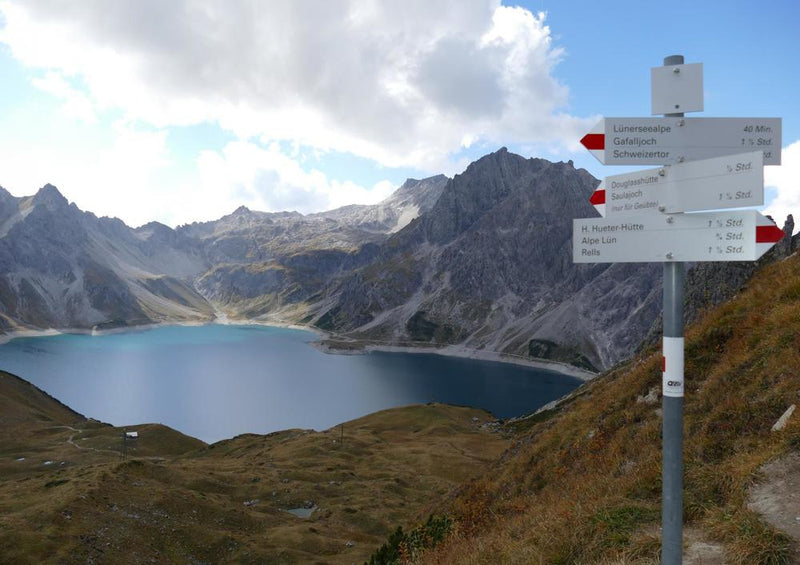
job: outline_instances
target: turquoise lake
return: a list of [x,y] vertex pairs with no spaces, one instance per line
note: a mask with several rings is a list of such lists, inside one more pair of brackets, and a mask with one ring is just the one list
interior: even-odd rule
[[374,352],[363,355],[328,355],[308,344],[318,338],[307,331],[258,326],[207,325],[203,326],[165,326],[146,330],[96,336],[66,334],[48,337],[18,338],[0,346],[0,368],[26,379],[83,415],[119,426],[158,422],[210,443],[244,433],[265,433],[292,428],[323,429],[386,408],[433,401],[484,408],[503,419],[528,413],[577,387],[582,381],[555,372],[508,364],[424,354]]

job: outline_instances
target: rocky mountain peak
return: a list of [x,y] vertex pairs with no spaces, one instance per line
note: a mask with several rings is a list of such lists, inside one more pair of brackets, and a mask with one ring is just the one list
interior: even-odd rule
[[553,192],[554,185],[546,179],[538,179],[542,170],[556,165],[542,159],[528,159],[510,152],[504,147],[493,153],[489,154],[470,164],[463,173],[455,176],[446,186],[428,218],[425,227],[426,238],[433,243],[446,243],[473,225],[475,221],[508,197],[512,193],[532,188],[540,192]]
[[[3,224],[8,217],[15,214],[18,210],[17,199],[2,187],[0,185],[0,224]],[[0,233],[7,230],[9,226],[6,226],[6,230],[2,230]]]
[[[522,157],[503,148],[474,162],[463,173],[448,181],[433,209],[386,241],[371,266],[342,281],[335,306],[325,303],[326,310],[317,322],[321,327],[358,338],[411,342],[459,344],[465,347],[555,359],[593,370],[610,366],[628,354],[640,342],[651,323],[660,302],[655,282],[658,272],[647,266],[575,265],[572,260],[572,218],[591,216],[594,212],[588,199],[598,180],[569,163]],[[609,307],[597,309],[598,300]]]
[[2,206],[6,203],[14,202],[16,199],[11,193],[6,190],[0,185],[0,206]]
[[407,178],[405,182],[398,188],[392,196],[396,197],[401,196],[406,196],[418,192],[421,187],[437,183],[445,182],[448,180],[446,176],[442,174],[422,179]]
[[153,221],[134,229],[134,231],[145,239],[157,238],[155,239],[164,239],[172,236],[175,232],[168,226],[157,221]]
[[33,201],[35,205],[42,205],[52,210],[68,207],[69,205],[67,200],[54,185],[48,183],[41,188],[34,196]]

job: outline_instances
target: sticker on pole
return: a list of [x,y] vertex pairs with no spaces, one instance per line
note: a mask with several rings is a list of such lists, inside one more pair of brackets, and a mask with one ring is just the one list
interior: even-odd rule
[[684,397],[684,338],[668,337],[663,337],[663,357],[662,378],[663,376],[662,390],[663,396],[672,397]]

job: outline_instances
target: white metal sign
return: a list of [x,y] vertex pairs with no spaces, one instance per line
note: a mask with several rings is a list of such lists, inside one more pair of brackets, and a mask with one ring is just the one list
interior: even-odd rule
[[702,111],[704,107],[703,92],[703,63],[695,63],[651,68],[651,106],[653,115]]
[[606,217],[670,213],[761,206],[764,202],[763,177],[763,151],[754,151],[738,155],[719,157],[606,177],[590,199],[601,214]]
[[742,211],[682,214],[655,216],[651,215],[614,219],[573,219],[573,262],[580,263],[698,261],[755,261],[784,236],[783,232],[768,218],[753,210]]
[[764,151],[764,165],[779,165],[781,157],[781,118],[604,118],[586,135],[581,139],[581,143],[604,165],[663,165],[736,154],[757,150]]

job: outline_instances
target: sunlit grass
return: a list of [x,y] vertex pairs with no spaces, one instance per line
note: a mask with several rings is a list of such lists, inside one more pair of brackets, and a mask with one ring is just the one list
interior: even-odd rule
[[[440,508],[455,519],[454,534],[420,560],[424,563],[658,563],[660,552],[661,454],[661,402],[650,404],[642,400],[653,387],[660,386],[660,352],[654,350],[621,368],[610,372],[579,390],[572,402],[517,428],[513,448],[486,474],[462,489],[458,497]],[[791,403],[797,403],[800,368],[800,259],[796,256],[763,269],[738,297],[701,317],[686,333],[686,391],[684,417],[684,522],[724,548],[726,563],[747,565],[790,564],[795,546],[787,536],[777,531],[746,507],[749,487],[759,480],[759,467],[783,453],[800,448],[800,424],[795,416],[784,431],[771,433],[771,427]]]
[[[157,424],[126,427],[139,433],[138,439],[127,444],[127,461],[121,455],[123,430],[84,419],[20,380],[0,372],[0,401],[16,422],[0,429],[0,563],[137,563],[141,562],[264,563],[363,563],[399,523],[411,526],[426,515],[427,507],[494,461],[509,443],[498,434],[479,428],[492,417],[483,411],[439,405],[415,406],[379,412],[324,432],[289,430],[265,436],[245,435],[210,446]],[[316,508],[308,519],[297,518],[286,510],[310,506]]]

